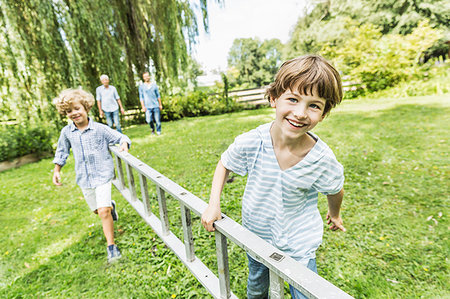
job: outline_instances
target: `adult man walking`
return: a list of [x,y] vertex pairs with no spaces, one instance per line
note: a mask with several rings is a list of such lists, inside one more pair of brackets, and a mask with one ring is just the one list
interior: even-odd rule
[[155,123],[156,125],[156,134],[159,135],[161,134],[161,113],[162,107],[160,94],[156,83],[150,83],[150,74],[144,71],[143,76],[144,83],[139,86],[139,96],[142,108],[145,113],[146,121],[150,126],[154,135],[155,131]]
[[122,114],[125,112],[121,103],[119,96],[115,87],[109,84],[109,77],[104,74],[100,76],[101,86],[97,87],[96,92],[96,96],[98,107],[100,113],[100,117],[103,118],[105,115],[108,126],[112,128],[113,122],[118,132],[122,133],[119,116],[119,107]]

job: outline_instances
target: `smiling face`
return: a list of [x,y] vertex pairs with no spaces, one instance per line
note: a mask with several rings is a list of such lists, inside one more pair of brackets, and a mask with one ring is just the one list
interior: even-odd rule
[[71,119],[78,128],[83,128],[88,125],[88,117],[87,112],[84,106],[78,101],[75,101],[70,104],[69,108],[65,111],[69,119]]
[[143,73],[143,78],[144,82],[149,83],[150,83],[150,74],[146,72],[147,73]]
[[102,83],[104,87],[108,87],[109,85],[109,81],[110,83],[109,78],[102,78],[101,80],[101,84]]
[[[297,139],[302,137],[307,132],[313,129],[325,117],[324,112],[326,100],[314,95],[308,95],[300,94],[295,88],[292,92],[289,88],[278,98],[270,101],[272,107],[276,109],[276,118],[274,124],[276,130],[289,139]],[[313,94],[317,94],[314,91]]]

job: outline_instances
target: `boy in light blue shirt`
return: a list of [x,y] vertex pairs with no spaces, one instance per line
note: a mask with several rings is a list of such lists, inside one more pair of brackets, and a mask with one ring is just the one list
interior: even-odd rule
[[146,71],[143,76],[144,83],[139,86],[139,98],[141,103],[142,109],[145,113],[146,121],[150,126],[153,134],[155,133],[155,127],[154,122],[156,125],[156,131],[157,135],[161,135],[161,113],[162,107],[161,98],[158,87],[155,82],[153,85],[150,81],[150,74]]
[[[209,231],[214,231],[213,222],[221,218],[220,197],[225,182],[230,171],[243,175],[248,174],[247,182],[242,202],[242,222],[243,226],[312,270],[317,272],[315,253],[322,241],[323,231],[323,223],[317,207],[318,192],[325,194],[328,200],[327,222],[332,230],[345,230],[340,214],[340,207],[342,202],[344,178],[342,165],[337,161],[331,149],[316,135],[310,132],[342,99],[342,86],[339,74],[325,59],[316,55],[307,55],[284,62],[276,76],[275,82],[270,85],[267,92],[271,106],[275,109],[275,120],[239,136],[235,140],[222,155],[215,172],[212,184],[209,204],[202,216],[202,224]],[[247,292],[248,298],[267,298],[269,285],[269,269],[248,255],[249,269]],[[292,298],[306,298],[303,294],[291,286]]]
[[53,162],[55,165],[53,179],[55,185],[61,185],[61,177],[60,170],[65,164],[72,148],[75,161],[76,182],[81,188],[86,201],[91,210],[101,218],[104,233],[107,243],[107,260],[111,262],[120,258],[121,254],[114,241],[114,228],[113,223],[118,217],[115,207],[115,202],[111,200],[111,181],[114,176],[114,164],[108,146],[112,144],[120,144],[120,151],[127,151],[131,142],[129,138],[105,125],[95,122],[88,117],[88,113],[95,102],[94,97],[89,93],[79,89],[69,89],[61,92],[54,102],[60,114],[65,115],[73,122],[62,128]]

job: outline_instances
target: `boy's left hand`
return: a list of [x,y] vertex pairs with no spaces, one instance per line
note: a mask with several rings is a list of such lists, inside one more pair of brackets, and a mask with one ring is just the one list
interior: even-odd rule
[[120,145],[119,152],[125,151],[126,152],[128,152],[128,144],[127,142],[124,142]]
[[341,217],[339,216],[335,217],[331,217],[330,213],[328,212],[326,217],[327,221],[327,224],[331,224],[329,228],[334,231],[340,229],[340,230],[345,232],[346,230],[343,225],[343,222]]

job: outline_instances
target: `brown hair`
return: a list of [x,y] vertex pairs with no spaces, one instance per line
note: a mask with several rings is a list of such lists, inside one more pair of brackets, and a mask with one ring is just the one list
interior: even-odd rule
[[66,89],[61,92],[58,97],[53,100],[53,104],[54,103],[59,113],[63,115],[66,115],[69,108],[72,103],[77,102],[84,106],[86,112],[89,112],[95,102],[95,100],[92,94],[81,89]]
[[341,78],[339,74],[336,70],[329,62],[319,55],[304,55],[284,62],[281,66],[275,77],[275,81],[271,83],[266,92],[267,99],[277,99],[288,89],[292,91],[298,85],[297,89],[300,94],[311,95],[316,92],[319,93],[313,95],[323,98],[326,102],[323,115],[325,115],[333,108],[342,101],[343,95]]

